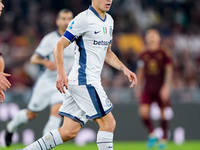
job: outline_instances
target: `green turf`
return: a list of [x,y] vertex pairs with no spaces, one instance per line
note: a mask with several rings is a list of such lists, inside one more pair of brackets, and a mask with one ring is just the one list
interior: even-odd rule
[[[146,147],[145,142],[115,142],[114,145],[114,150],[146,150]],[[200,141],[189,141],[191,142],[187,142],[181,145],[175,145],[174,143],[170,142],[169,142],[166,150],[200,150]],[[78,147],[72,143],[68,143],[61,145],[53,149],[56,150],[98,150],[98,149],[95,143],[89,144],[83,147]],[[16,148],[21,148],[25,147],[21,144],[16,144],[18,145],[12,145],[11,147],[7,148],[0,148],[0,149],[4,150],[14,150]],[[154,149],[150,149],[153,150],[158,150],[158,148],[156,146]]]

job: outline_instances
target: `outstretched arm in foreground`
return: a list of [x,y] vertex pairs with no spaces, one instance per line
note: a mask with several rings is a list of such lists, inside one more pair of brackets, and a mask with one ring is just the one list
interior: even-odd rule
[[111,43],[108,47],[107,53],[106,55],[105,62],[106,62],[111,66],[121,71],[123,71],[124,75],[126,75],[131,83],[130,88],[132,88],[136,83],[137,85],[137,78],[135,74],[136,73],[131,72],[117,57],[112,51],[111,48]]
[[0,55],[0,102],[2,103],[5,98],[5,96],[3,92],[4,91],[6,91],[9,87],[10,89],[11,84],[10,83],[6,78],[8,76],[10,76],[10,74],[3,73],[5,64],[4,65],[4,61],[2,57]]

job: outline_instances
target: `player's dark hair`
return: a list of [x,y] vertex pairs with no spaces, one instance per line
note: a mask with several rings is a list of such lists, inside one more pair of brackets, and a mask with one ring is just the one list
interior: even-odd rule
[[57,16],[57,20],[59,18],[61,13],[72,13],[72,15],[73,15],[72,11],[68,9],[63,9],[59,11]]

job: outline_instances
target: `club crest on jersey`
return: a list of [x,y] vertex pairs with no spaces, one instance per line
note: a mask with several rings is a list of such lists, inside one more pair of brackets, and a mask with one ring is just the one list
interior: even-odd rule
[[67,27],[71,30],[72,30],[73,26],[75,23],[75,21],[71,21],[73,22]]
[[111,38],[112,36],[113,30],[111,25],[109,31]]

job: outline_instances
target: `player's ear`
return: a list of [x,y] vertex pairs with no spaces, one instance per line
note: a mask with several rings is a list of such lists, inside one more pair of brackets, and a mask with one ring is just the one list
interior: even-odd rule
[[59,21],[60,20],[56,19],[56,25],[59,26]]

